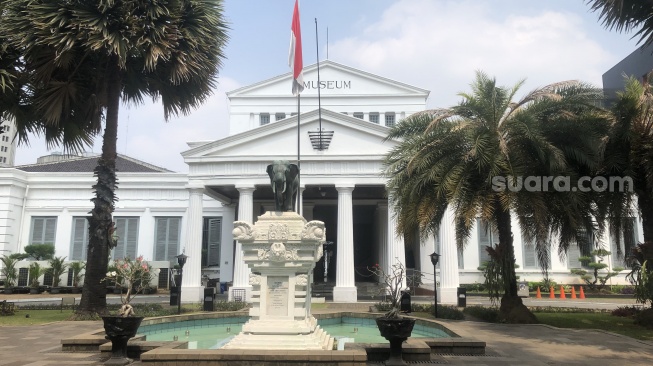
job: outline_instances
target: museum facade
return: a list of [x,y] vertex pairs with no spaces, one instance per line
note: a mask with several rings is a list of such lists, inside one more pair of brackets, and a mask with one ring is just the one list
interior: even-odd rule
[[[185,301],[199,301],[207,279],[233,283],[229,294],[250,298],[249,270],[245,268],[239,244],[232,239],[233,221],[255,222],[257,216],[274,209],[274,198],[265,167],[274,160],[287,160],[300,165],[299,211],[308,220],[320,220],[325,223],[327,243],[323,251],[329,262],[325,271],[324,258],[317,263],[312,281],[333,284],[333,301],[357,301],[360,284],[374,280],[366,268],[378,264],[387,270],[398,261],[414,270],[423,272],[422,286],[433,287],[433,268],[428,255],[435,251],[442,255],[438,267],[439,296],[444,303],[456,303],[456,288],[462,283],[484,282],[478,267],[488,257],[484,247],[497,242],[497,236],[479,222],[464,251],[456,250],[451,214],[447,213],[438,234],[421,242],[407,243],[396,232],[396,223],[382,171],[384,155],[399,142],[386,139],[388,129],[405,117],[426,109],[429,91],[330,61],[320,63],[320,82],[317,76],[317,64],[304,68],[304,91],[301,95],[301,110],[297,115],[297,98],[290,94],[291,74],[286,74],[229,92],[229,136],[219,140],[190,142],[182,155],[189,168],[189,173],[177,173],[120,155],[118,201],[114,216],[118,233],[118,246],[111,255],[115,258],[140,255],[168,267],[175,263],[174,256],[184,251],[189,257],[185,267],[182,296]],[[54,243],[57,255],[73,260],[84,259],[87,224],[85,218],[91,207],[92,170],[97,157],[49,157],[37,164],[0,169],[0,254],[20,252],[25,245],[36,243]],[[539,281],[542,277],[533,247],[524,242],[516,229],[514,243],[519,275],[522,280]],[[568,269],[580,267],[581,250],[575,248],[564,258],[552,255],[549,275],[559,283],[581,283]],[[642,240],[641,223],[633,218],[632,240]],[[607,235],[605,239],[597,238],[594,242],[607,248],[613,246]],[[623,259],[608,258],[611,266],[617,266]]]

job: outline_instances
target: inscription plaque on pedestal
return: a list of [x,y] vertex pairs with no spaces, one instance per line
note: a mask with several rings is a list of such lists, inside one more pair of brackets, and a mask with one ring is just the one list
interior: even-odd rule
[[288,296],[289,290],[288,281],[288,277],[280,276],[269,276],[267,279],[267,315],[274,316],[288,316]]

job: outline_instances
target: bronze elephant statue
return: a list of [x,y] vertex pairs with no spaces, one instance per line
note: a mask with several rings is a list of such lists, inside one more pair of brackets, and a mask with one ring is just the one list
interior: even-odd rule
[[275,211],[295,211],[296,199],[299,186],[299,169],[297,165],[289,163],[287,160],[277,160],[267,166],[267,172],[270,178],[273,193],[275,201]]

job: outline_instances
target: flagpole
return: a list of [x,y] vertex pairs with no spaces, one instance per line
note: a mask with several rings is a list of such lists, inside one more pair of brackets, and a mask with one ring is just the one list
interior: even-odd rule
[[322,138],[321,115],[321,94],[320,92],[321,86],[320,82],[319,53],[318,27],[317,18],[315,18],[316,45],[317,73],[317,80],[318,102],[318,111],[319,127],[318,125],[319,131],[319,150],[322,151],[323,149]]
[[298,183],[298,187],[296,207],[296,211],[299,215],[303,215],[300,209],[301,191],[301,171],[300,148],[300,92],[297,95],[297,161],[298,173],[297,177]]

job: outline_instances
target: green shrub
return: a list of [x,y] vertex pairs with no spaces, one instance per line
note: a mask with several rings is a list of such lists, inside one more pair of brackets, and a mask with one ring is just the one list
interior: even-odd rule
[[499,309],[496,307],[472,306],[464,308],[463,313],[465,314],[479,319],[483,321],[494,323],[498,323],[500,318],[499,315]]
[[636,314],[635,317],[635,324],[645,327],[648,329],[653,329],[653,308],[649,308],[644,310],[643,310]]
[[228,302],[230,301],[216,301],[215,304],[215,310],[218,311],[236,311],[240,310],[245,309],[249,306],[248,303],[244,302],[234,301]]
[[460,287],[463,288],[467,289],[468,292],[485,292],[486,290],[485,285],[481,283],[475,283],[471,284],[461,284]]
[[627,307],[629,306],[624,306],[626,307],[619,307],[615,309],[611,312],[611,315],[621,317],[633,317],[638,314],[641,310],[640,309],[633,306]]
[[[459,310],[455,307],[451,306],[446,306],[438,304],[438,318],[454,320],[464,320],[464,314]],[[427,304],[411,303],[411,312],[420,312],[432,314],[434,313],[433,304]],[[391,308],[391,304],[387,302],[380,302],[375,304],[377,311],[382,312],[388,311]]]

